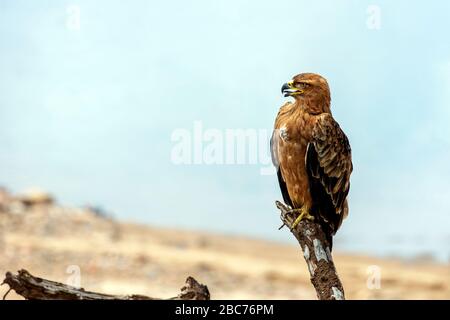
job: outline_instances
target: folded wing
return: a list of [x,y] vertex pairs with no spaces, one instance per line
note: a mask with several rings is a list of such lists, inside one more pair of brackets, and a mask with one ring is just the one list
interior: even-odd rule
[[353,169],[351,157],[351,149],[348,139],[338,124],[330,114],[326,113],[320,116],[313,129],[311,142],[308,145],[306,160],[306,164],[310,180],[310,190],[314,203],[314,209],[330,228],[332,233],[335,233],[348,213],[348,207],[346,199],[350,186],[350,175]]

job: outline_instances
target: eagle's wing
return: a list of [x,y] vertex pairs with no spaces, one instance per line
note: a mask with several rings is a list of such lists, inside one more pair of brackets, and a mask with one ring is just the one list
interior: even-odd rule
[[270,140],[270,147],[272,162],[276,169],[278,170],[279,168],[278,151],[280,135],[278,129],[274,129]]
[[274,129],[272,135],[270,142],[270,146],[271,152],[272,162],[276,169],[277,173],[278,180],[280,188],[285,204],[286,204],[292,207],[293,205],[289,195],[286,183],[282,174],[278,158],[278,150],[280,135],[280,133],[278,129]]
[[310,178],[311,194],[318,207],[319,214],[330,226],[334,234],[337,230],[348,212],[348,210],[346,198],[348,194],[350,186],[350,175],[353,169],[351,157],[351,149],[348,139],[338,124],[330,114],[326,113],[321,115],[315,124],[312,131],[312,140],[309,144],[306,159],[306,164]]
[[[270,146],[272,162],[275,167],[277,171],[278,180],[283,199],[286,204],[292,207],[293,205],[288,192],[287,186],[281,171],[279,160],[279,143],[281,138],[280,135],[280,131],[275,124],[275,128],[273,131],[270,141]],[[292,103],[288,102],[281,107],[276,119],[275,121],[276,125],[280,116],[280,115],[284,113],[286,107],[287,107]]]

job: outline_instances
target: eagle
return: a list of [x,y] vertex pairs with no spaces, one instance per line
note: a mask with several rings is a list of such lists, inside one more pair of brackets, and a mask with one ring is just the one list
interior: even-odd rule
[[329,85],[324,77],[314,73],[302,73],[295,76],[281,87],[282,94],[286,97],[293,97],[295,101],[285,103],[280,109],[276,118],[273,133],[270,141],[272,161],[277,170],[278,181],[284,201],[290,208],[290,212],[298,215],[292,226],[294,229],[302,219],[317,220],[325,233],[329,242],[331,251],[332,245],[332,238],[348,214],[348,206],[347,197],[350,187],[350,178],[353,168],[351,153],[351,149],[348,138],[333,117],[330,109],[331,101]]

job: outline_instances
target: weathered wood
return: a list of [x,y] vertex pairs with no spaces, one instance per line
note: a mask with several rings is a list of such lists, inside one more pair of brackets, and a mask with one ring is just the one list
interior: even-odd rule
[[[10,288],[3,298],[3,300],[11,289],[26,299],[33,300],[161,300],[160,298],[156,298],[140,295],[112,295],[86,291],[82,288],[77,288],[57,282],[52,281],[33,276],[27,271],[23,269],[18,271],[17,276],[8,271],[2,284],[8,284]],[[167,300],[210,300],[210,295],[207,286],[200,284],[193,277],[188,277],[179,295]]]
[[336,271],[330,249],[330,245],[324,232],[319,223],[307,219],[303,220],[294,228],[291,228],[296,217],[289,212],[290,208],[276,200],[276,206],[281,212],[281,219],[286,227],[287,225],[298,241],[302,249],[304,257],[308,267],[310,275],[310,279],[316,291],[319,300],[345,300],[344,289]]

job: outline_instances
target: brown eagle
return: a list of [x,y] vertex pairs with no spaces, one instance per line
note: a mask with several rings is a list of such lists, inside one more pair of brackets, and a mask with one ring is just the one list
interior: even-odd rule
[[295,102],[287,102],[280,109],[276,118],[274,129],[271,140],[271,148],[272,160],[277,170],[278,179],[284,202],[292,208],[291,212],[299,214],[293,225],[294,228],[303,218],[312,219],[317,218],[328,238],[331,250],[332,238],[348,213],[347,197],[350,185],[350,175],[352,171],[351,149],[348,139],[332,115],[330,109],[331,100],[329,87],[326,79],[316,73],[303,73],[293,77],[291,81],[283,85],[281,90],[285,97],[292,96]]

